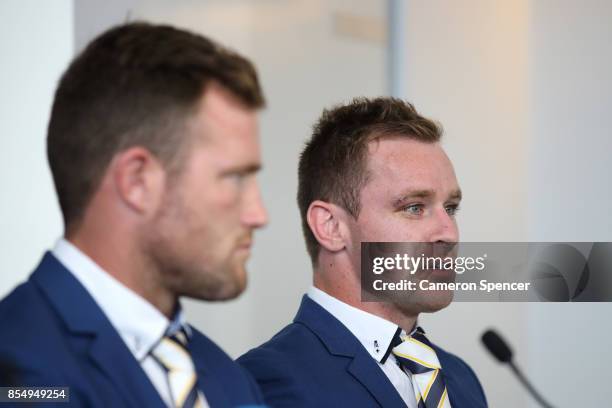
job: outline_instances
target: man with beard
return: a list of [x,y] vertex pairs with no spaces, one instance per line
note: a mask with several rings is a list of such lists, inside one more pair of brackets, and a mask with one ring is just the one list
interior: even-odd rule
[[[268,403],[276,407],[391,407],[430,408],[434,407],[473,408],[487,406],[484,393],[474,372],[462,360],[432,344],[416,322],[421,312],[434,312],[448,306],[453,294],[445,290],[431,294],[416,291],[413,296],[395,297],[389,302],[364,302],[361,297],[360,264],[361,242],[418,242],[450,247],[460,239],[455,216],[462,196],[451,163],[440,145],[441,130],[435,123],[419,115],[410,104],[394,98],[360,99],[324,111],[300,158],[298,198],[306,244],[313,266],[313,285],[304,296],[295,320],[266,343],[246,353],[239,360],[256,378]],[[451,276],[430,276],[444,271],[419,271],[418,277],[446,280]]]
[[260,166],[257,113],[265,101],[251,62],[202,36],[168,26],[134,23],[110,29],[91,42],[65,71],[56,92],[48,128],[47,153],[64,220],[65,232],[29,278],[0,303],[0,360],[12,367],[19,386],[69,386],[70,402],[78,407],[232,407],[262,403],[261,395],[253,378],[204,335],[186,323],[178,299],[182,296],[211,301],[235,298],[246,286],[245,262],[249,254],[253,231],[267,222],[255,175]]

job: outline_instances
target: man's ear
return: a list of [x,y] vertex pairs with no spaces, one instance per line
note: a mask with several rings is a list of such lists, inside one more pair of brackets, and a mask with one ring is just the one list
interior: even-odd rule
[[161,205],[165,188],[166,172],[161,162],[148,150],[142,147],[131,147],[117,154],[111,164],[112,179],[117,194],[123,204],[131,210],[143,215],[148,215],[156,213],[159,206]]
[[348,229],[344,221],[344,210],[336,205],[319,200],[315,200],[310,205],[307,211],[306,218],[311,231],[321,246],[331,252],[337,252],[343,250],[346,246]]

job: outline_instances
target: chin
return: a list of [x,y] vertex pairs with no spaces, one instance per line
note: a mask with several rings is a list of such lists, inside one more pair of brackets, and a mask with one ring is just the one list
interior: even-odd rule
[[227,285],[221,293],[217,300],[231,300],[236,298],[242,294],[245,290],[247,285],[246,282],[246,278],[241,279],[233,281],[232,283]]
[[427,313],[436,312],[449,306],[452,301],[453,297],[453,293],[451,292],[449,293],[441,293],[427,296],[429,297],[423,301],[421,305],[423,312]]
[[428,294],[419,293],[419,296],[411,299],[407,302],[394,302],[397,308],[407,315],[417,315],[420,313],[431,313],[436,312],[449,306],[453,298],[453,292],[440,292],[438,293],[426,293]]
[[421,312],[424,313],[433,313],[441,310],[449,306],[450,302],[445,302],[447,303],[442,303],[426,304],[421,306]]
[[216,280],[216,284],[206,290],[208,296],[205,300],[216,301],[231,300],[236,298],[245,291],[247,284],[247,276],[245,268],[241,265],[222,272],[220,278]]
[[235,284],[225,284],[212,287],[208,286],[198,289],[193,288],[184,292],[182,295],[191,298],[204,301],[222,301],[235,299],[244,291],[244,287],[239,286]]

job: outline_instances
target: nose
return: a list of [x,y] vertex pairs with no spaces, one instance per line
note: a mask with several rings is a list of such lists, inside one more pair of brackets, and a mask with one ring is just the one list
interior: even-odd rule
[[430,242],[445,242],[454,243],[459,241],[459,232],[455,218],[447,213],[446,209],[442,208],[434,212],[432,231],[431,231]]
[[252,229],[260,228],[264,226],[268,223],[268,215],[264,205],[259,187],[256,181],[254,181],[249,193],[246,198],[245,209],[242,218],[243,224]]

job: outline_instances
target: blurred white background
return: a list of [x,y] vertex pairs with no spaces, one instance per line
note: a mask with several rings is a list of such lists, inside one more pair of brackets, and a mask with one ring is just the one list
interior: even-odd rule
[[[257,65],[268,101],[261,125],[264,161],[261,184],[272,223],[257,235],[250,266],[250,287],[239,300],[220,304],[185,302],[189,320],[235,357],[269,338],[293,318],[302,295],[310,283],[310,264],[304,248],[295,196],[297,156],[322,108],[360,95],[375,96],[387,93],[385,25],[387,2],[382,0],[176,0],[53,1],[7,0],[0,2],[0,176],[0,298],[26,277],[62,231],[60,214],[45,156],[45,132],[55,84],[72,57],[96,34],[129,18],[169,23],[205,34],[249,56]],[[612,241],[611,133],[612,73],[612,3],[604,0],[428,0],[405,0],[405,96],[423,113],[441,122],[445,129],[445,146],[454,163],[465,197],[459,217],[462,241]],[[513,304],[457,303],[439,313],[423,316],[422,323],[433,341],[466,359],[480,376],[492,407],[523,407],[532,403],[508,371],[492,360],[481,347],[479,337],[486,328],[495,327],[505,334],[517,352],[517,362],[556,407],[608,406],[612,393],[604,382],[612,360],[608,345],[612,329],[609,304]]]

